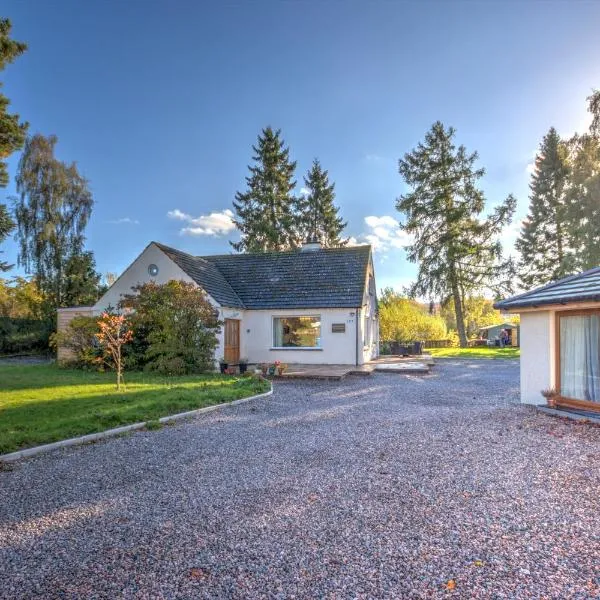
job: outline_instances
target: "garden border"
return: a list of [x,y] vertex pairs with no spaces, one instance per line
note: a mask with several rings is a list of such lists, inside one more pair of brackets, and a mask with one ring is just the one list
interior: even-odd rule
[[0,455],[0,464],[14,462],[18,460],[32,457],[44,453],[50,452],[57,449],[91,443],[108,438],[115,437],[127,432],[143,429],[148,423],[153,422],[165,423],[179,420],[220,409],[225,407],[244,403],[261,398],[273,395],[273,385],[270,381],[270,390],[262,393],[228,402],[222,403],[171,415],[165,416],[158,419],[152,419],[148,421],[135,423],[118,427],[104,431],[85,435],[42,445],[32,447],[6,454]]

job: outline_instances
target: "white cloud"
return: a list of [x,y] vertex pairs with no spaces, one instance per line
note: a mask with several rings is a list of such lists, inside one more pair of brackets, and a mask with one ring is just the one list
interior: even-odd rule
[[532,156],[526,166],[526,173],[530,175],[535,171],[535,165],[538,151],[536,149],[532,154]]
[[366,216],[364,220],[367,230],[357,237],[350,238],[349,244],[354,245],[362,243],[367,243],[371,245],[374,251],[386,252],[392,249],[402,249],[406,246],[412,243],[411,236],[402,230],[398,221],[393,217],[388,215],[380,216]]
[[180,230],[180,235],[188,235],[197,236],[201,235],[218,236],[226,234],[235,229],[235,225],[233,221],[233,213],[229,208],[219,212],[213,212],[208,215],[202,215],[198,217],[194,217],[177,209],[168,212],[167,216],[172,219],[182,221],[189,224]]
[[138,220],[127,217],[123,217],[115,220],[111,220],[107,222],[110,224],[117,224],[115,225],[124,224],[131,224],[136,225],[140,224]]
[[310,195],[310,191],[309,189],[305,187],[301,187],[300,190],[300,194],[306,196]]

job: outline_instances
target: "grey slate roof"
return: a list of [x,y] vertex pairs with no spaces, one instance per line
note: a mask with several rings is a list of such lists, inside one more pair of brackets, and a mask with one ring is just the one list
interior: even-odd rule
[[195,281],[223,306],[253,309],[356,308],[362,306],[371,249],[369,245],[315,250],[223,255],[197,257],[157,244],[164,251]]
[[568,277],[528,292],[497,302],[494,306],[499,309],[506,310],[555,304],[566,304],[587,301],[600,301],[600,266],[579,274]]
[[233,308],[243,308],[244,306],[241,300],[219,270],[215,265],[199,257],[195,257],[183,252],[155,242],[156,247],[157,246],[215,300],[221,305]]

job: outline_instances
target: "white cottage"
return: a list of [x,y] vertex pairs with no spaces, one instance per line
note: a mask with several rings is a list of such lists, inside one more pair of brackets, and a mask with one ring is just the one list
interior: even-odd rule
[[521,402],[531,404],[541,404],[546,403],[540,391],[553,389],[558,392],[557,405],[562,407],[589,410],[600,410],[600,266],[583,273],[566,278],[537,289],[496,303],[495,308],[512,313],[520,313],[521,377]]
[[285,363],[359,365],[378,356],[378,328],[376,288],[371,249],[369,245],[324,249],[314,242],[294,251],[210,256],[194,256],[152,241],[93,307],[68,309],[59,312],[59,324],[64,327],[72,314],[99,314],[109,306],[117,307],[122,297],[130,293],[135,285],[151,281],[161,284],[173,279],[192,282],[204,290],[224,322],[220,335],[216,358],[222,356],[231,364],[236,364],[242,356],[252,363],[273,362],[278,359]]

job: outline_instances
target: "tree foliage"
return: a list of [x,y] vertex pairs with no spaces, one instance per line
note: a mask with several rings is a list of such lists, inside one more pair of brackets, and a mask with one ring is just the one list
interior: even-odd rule
[[413,300],[395,292],[388,287],[383,293],[379,301],[379,329],[381,341],[387,341],[408,342],[424,340],[435,340],[446,339],[448,331],[442,318],[428,313],[427,308]]
[[72,254],[67,260],[64,267],[65,283],[63,302],[67,306],[75,306],[80,305],[87,306],[95,304],[102,292],[102,287],[100,284],[101,276],[96,270],[96,265],[93,253],[90,251],[85,251],[77,254]]
[[319,161],[315,159],[304,181],[308,194],[300,198],[298,204],[298,230],[302,241],[317,241],[324,247],[337,247],[345,245],[347,241],[342,239],[342,233],[347,224],[338,214],[339,209],[335,204],[335,184],[329,182],[328,171],[323,169]]
[[24,319],[38,319],[42,318],[43,297],[38,288],[34,280],[22,277],[15,277],[9,280],[7,279],[0,279],[0,317],[6,317]]
[[132,346],[138,357],[130,357],[130,361],[148,369],[171,375],[209,371],[214,368],[214,351],[218,344],[217,335],[222,323],[218,319],[217,312],[207,299],[205,294],[193,284],[174,280],[162,285],[151,282],[134,287],[134,293],[125,297],[122,302],[122,308],[131,312],[128,318],[134,333]]
[[[6,160],[12,153],[21,149],[25,141],[28,124],[20,122],[19,115],[8,113],[9,100],[4,94],[0,93],[0,187],[6,187],[9,181]],[[0,18],[0,71],[26,51],[27,44],[10,39],[12,26],[10,20],[5,18]]]
[[469,294],[487,288],[497,292],[511,288],[512,262],[503,259],[500,235],[514,213],[516,201],[511,195],[487,217],[482,216],[485,206],[484,193],[476,186],[484,173],[484,169],[474,167],[478,157],[477,153],[468,154],[465,147],[454,145],[455,130],[437,121],[425,137],[425,141],[399,161],[399,172],[411,190],[398,199],[396,208],[406,216],[401,227],[414,238],[407,250],[407,258],[419,266],[417,280],[411,289],[411,295],[454,300],[457,328],[461,346],[467,346],[463,309],[464,298]]
[[[463,308],[464,313],[466,333],[469,338],[475,336],[480,328],[492,325],[503,323],[507,321],[507,317],[493,307],[493,301],[480,295],[466,297]],[[456,322],[455,309],[451,298],[447,304],[440,308],[440,314],[449,330],[457,330]]]
[[85,267],[86,258],[77,259],[83,255],[84,231],[91,214],[93,203],[92,195],[86,179],[80,175],[74,163],[68,165],[55,158],[54,151],[57,140],[56,136],[45,137],[37,134],[27,139],[19,165],[17,177],[17,191],[19,196],[15,203],[15,214],[17,221],[17,236],[20,248],[18,260],[28,273],[33,273],[40,289],[47,299],[49,310],[65,306],[74,300],[73,294],[68,294],[69,283],[67,275],[68,271],[81,273],[78,268]]
[[[0,203],[0,244],[2,243],[14,228],[15,224],[8,211],[6,205]],[[8,263],[4,261],[0,260],[0,272],[5,272],[9,270],[13,266]],[[0,254],[2,254],[1,250]]]
[[237,192],[233,203],[235,211],[234,221],[241,235],[240,241],[232,244],[235,250],[242,252],[254,252],[277,251],[295,248],[299,242],[296,213],[298,200],[293,194],[296,183],[293,178],[297,162],[289,160],[289,149],[281,138],[281,130],[273,130],[269,125],[258,137],[257,145],[253,146],[255,164],[249,166],[250,175],[246,179],[248,189],[244,192]]
[[121,315],[104,312],[98,322],[99,331],[95,336],[102,350],[102,359],[104,363],[115,370],[117,378],[116,386],[119,391],[123,380],[123,361],[122,354],[123,346],[132,340],[133,333],[129,326],[125,315]]
[[556,130],[552,127],[543,140],[536,158],[535,169],[531,178],[529,211],[522,228],[521,234],[516,243],[516,249],[520,252],[519,271],[520,286],[526,289],[542,285],[572,273],[575,268],[571,232],[568,220],[568,206],[567,195],[569,171],[567,146],[560,138]]

